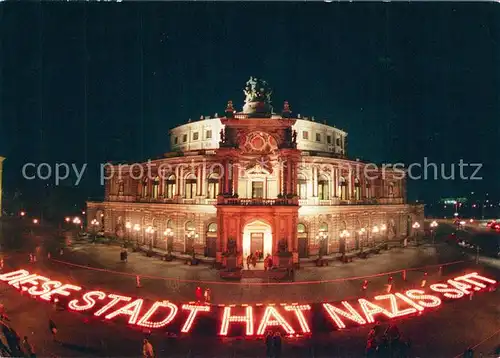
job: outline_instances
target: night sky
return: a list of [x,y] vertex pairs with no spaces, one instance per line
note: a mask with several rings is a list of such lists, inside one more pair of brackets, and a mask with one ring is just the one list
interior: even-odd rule
[[243,104],[243,86],[250,75],[266,79],[274,90],[273,103],[276,111],[280,112],[284,100],[288,100],[294,113],[312,116],[349,132],[349,155],[377,162],[422,162],[425,156],[436,163],[481,162],[483,181],[416,181],[409,183],[409,199],[433,200],[444,196],[461,195],[471,192],[500,195],[499,145],[500,133],[500,10],[499,4],[425,3],[253,3],[106,3],[48,4],[3,2],[0,6],[0,59],[1,63],[0,154],[7,157],[4,168],[5,191],[7,196],[15,192],[38,192],[45,182],[21,180],[20,169],[25,162],[49,162],[89,163],[89,171],[75,198],[100,196],[103,190],[96,175],[99,163],[110,161],[136,161],[160,156],[169,150],[168,131],[173,127],[204,115],[223,113],[227,100],[233,100],[239,110]]

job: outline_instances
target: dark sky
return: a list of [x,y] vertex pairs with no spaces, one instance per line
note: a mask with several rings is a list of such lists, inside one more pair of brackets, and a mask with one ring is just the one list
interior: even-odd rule
[[20,180],[20,166],[26,162],[89,162],[89,170],[82,188],[86,195],[95,196],[103,191],[95,174],[99,163],[110,160],[134,161],[158,156],[168,151],[168,130],[188,119],[222,112],[229,98],[241,109],[244,82],[252,75],[266,79],[274,89],[273,100],[276,110],[280,111],[284,100],[288,100],[294,112],[322,119],[349,132],[349,155],[379,162],[422,163],[425,156],[435,163],[481,162],[483,181],[416,181],[409,184],[409,197],[429,200],[444,196],[463,194],[472,190],[499,194],[500,84],[500,8],[499,4],[425,3],[227,3],[134,3],[22,4],[5,2],[0,5],[0,59],[1,63],[0,154],[8,157],[4,173],[7,191],[36,187],[40,182]]

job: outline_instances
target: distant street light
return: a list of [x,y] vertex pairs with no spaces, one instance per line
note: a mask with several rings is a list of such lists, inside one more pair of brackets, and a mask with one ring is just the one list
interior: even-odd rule
[[171,228],[167,228],[164,232],[166,246],[166,250],[170,255],[170,241],[171,241],[174,234]]
[[130,239],[132,226],[131,222],[126,222],[125,226],[126,230],[126,241],[127,243]]
[[78,227],[76,228],[80,228],[81,231],[82,227],[82,222],[80,218],[79,217],[75,217],[73,220],[73,223]]
[[139,224],[135,224],[133,228],[133,229],[136,233],[136,245],[138,244],[139,232],[141,229]]
[[94,236],[94,241],[95,241],[97,237],[97,233],[99,224],[99,221],[95,219],[94,218],[91,222],[92,232],[93,230]]
[[153,235],[155,231],[154,227],[148,226],[145,231],[147,233],[149,237],[149,247],[151,251],[153,247]]
[[414,233],[415,241],[417,244],[418,236],[418,229],[420,228],[420,224],[417,222],[415,222],[412,226],[413,230],[414,228]]
[[65,222],[69,223],[71,221],[70,217],[66,217],[65,220]]
[[23,211],[21,211],[20,214],[21,217],[23,217],[27,214]]
[[431,235],[433,240],[433,244],[435,244],[435,229],[436,229],[438,225],[437,221],[433,220],[435,221],[432,221],[430,225],[431,231]]
[[35,224],[35,225],[39,223],[39,220],[37,219],[33,219],[33,224]]

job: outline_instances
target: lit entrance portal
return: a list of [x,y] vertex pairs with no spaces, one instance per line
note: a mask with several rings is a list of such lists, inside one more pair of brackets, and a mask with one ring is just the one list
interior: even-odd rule
[[268,253],[271,254],[273,253],[272,235],[272,230],[270,225],[260,220],[256,220],[248,224],[244,227],[243,236],[243,257],[245,258],[252,252],[254,253],[258,250],[262,251],[265,257]]

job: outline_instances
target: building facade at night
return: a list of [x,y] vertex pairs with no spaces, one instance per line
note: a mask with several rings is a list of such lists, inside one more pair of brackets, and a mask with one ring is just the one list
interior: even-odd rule
[[192,253],[213,258],[220,263],[229,246],[245,256],[258,250],[267,253],[274,253],[279,247],[292,253],[295,260],[357,249],[383,240],[412,235],[412,223],[423,220],[423,206],[414,206],[406,204],[406,185],[403,173],[357,160],[349,160],[347,154],[347,133],[332,126],[318,122],[311,118],[293,115],[286,101],[280,114],[274,113],[270,103],[271,92],[266,82],[251,78],[245,88],[246,101],[242,111],[237,111],[229,100],[224,116],[205,118],[176,127],[170,131],[171,151],[159,159],[143,163],[110,165],[106,171],[105,200],[101,202],[87,202],[88,227],[101,226],[107,235],[122,237],[174,253]]

